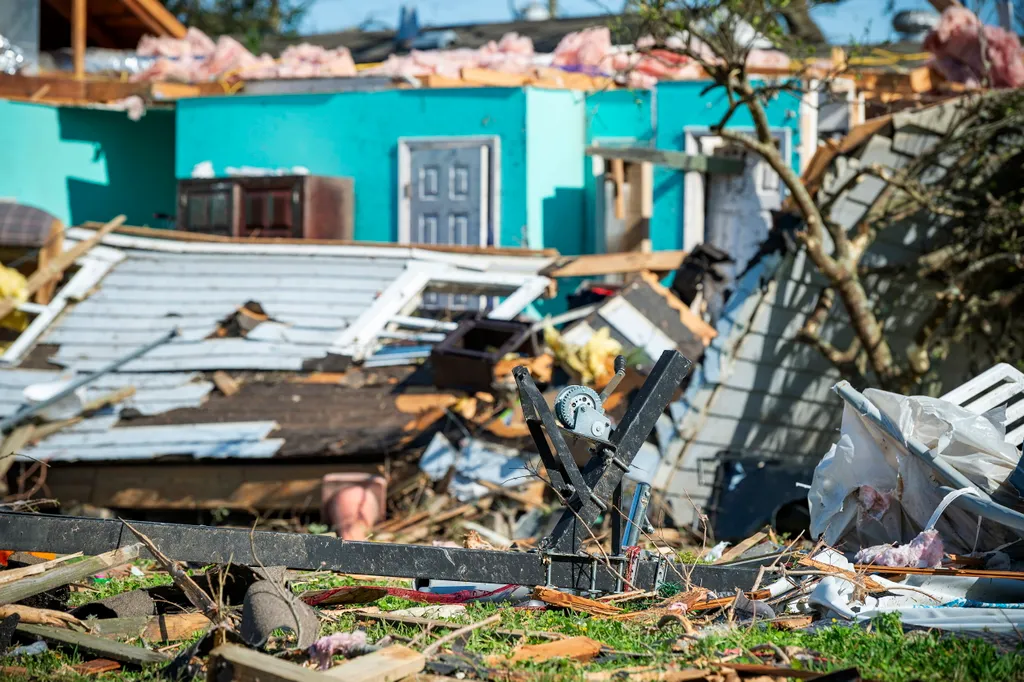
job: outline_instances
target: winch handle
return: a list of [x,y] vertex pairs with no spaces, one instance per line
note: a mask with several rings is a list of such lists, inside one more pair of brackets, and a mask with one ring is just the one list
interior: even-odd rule
[[626,367],[626,360],[624,356],[620,355],[614,360],[615,374],[604,388],[600,395],[602,403],[612,394],[625,375]]

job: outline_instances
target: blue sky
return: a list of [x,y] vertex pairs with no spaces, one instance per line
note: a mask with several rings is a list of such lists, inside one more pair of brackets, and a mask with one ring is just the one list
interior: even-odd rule
[[[508,21],[511,17],[508,0],[315,0],[302,31],[307,34],[335,31],[356,26],[371,17],[390,27],[395,26],[401,5],[416,6],[421,24],[436,25]],[[825,6],[814,8],[812,14],[831,42],[869,41],[876,42],[892,37],[891,15],[885,14],[886,0],[846,0],[837,6]],[[593,15],[606,13],[611,9],[621,8],[623,0],[559,0],[560,15]],[[932,9],[926,0],[895,0],[896,9]],[[517,8],[528,4],[527,0],[510,0]]]

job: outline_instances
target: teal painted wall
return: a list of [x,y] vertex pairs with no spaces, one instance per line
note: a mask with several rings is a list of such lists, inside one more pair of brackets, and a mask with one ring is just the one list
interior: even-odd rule
[[176,176],[187,179],[195,163],[211,161],[217,174],[223,174],[228,166],[250,165],[260,167],[305,166],[314,174],[354,177],[356,239],[370,241],[396,241],[398,232],[398,137],[495,135],[500,138],[502,199],[501,204],[500,245],[519,246],[527,224],[526,149],[526,93],[521,89],[455,89],[393,90],[331,94],[225,97],[183,100],[178,102]]
[[649,90],[606,90],[588,94],[586,99],[587,137],[588,143],[604,138],[630,138],[646,143],[654,138],[654,124],[652,113],[653,92]]
[[587,226],[584,209],[584,183],[586,134],[585,117],[585,96],[580,92],[539,89],[527,89],[526,145],[527,163],[527,233],[529,247],[557,248],[563,254],[582,254]]
[[174,172],[174,114],[168,111],[151,110],[138,122],[130,121],[124,112],[42,105],[0,100],[0,145],[5,161],[6,172],[0,175],[0,196],[46,210],[70,225],[90,220],[105,221],[124,212],[130,225],[166,226],[153,218],[154,213],[174,214],[176,187]]
[[[701,91],[707,87],[708,82],[662,82],[656,88],[656,125],[655,146],[660,149],[685,151],[685,128],[690,127],[705,127],[719,122],[729,107],[722,89],[716,89],[701,97]],[[655,166],[654,175],[654,209],[651,225],[652,246],[656,250],[679,249],[683,243],[684,174]],[[799,169],[799,96],[783,92],[775,96],[765,107],[771,127],[786,128],[791,131],[790,141],[791,157],[794,169]],[[740,108],[732,118],[727,127],[732,128],[752,127],[753,123],[747,109]]]

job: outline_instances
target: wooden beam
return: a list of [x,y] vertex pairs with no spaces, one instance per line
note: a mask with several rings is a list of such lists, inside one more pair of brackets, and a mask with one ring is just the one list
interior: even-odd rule
[[688,154],[681,152],[640,147],[620,148],[593,146],[586,149],[586,155],[639,163],[648,163],[678,170],[720,174],[740,174],[744,168],[743,160],[738,159]]
[[[160,35],[167,35],[171,37],[179,39],[184,38],[187,32],[187,28],[169,11],[157,0],[135,0],[134,3],[138,10],[144,12],[156,22],[163,27],[164,32]],[[128,1],[124,4],[128,5]]]
[[86,559],[77,563],[59,566],[38,576],[30,576],[14,582],[0,586],[0,604],[11,604],[58,587],[90,577],[104,570],[116,567],[133,561],[139,557],[142,545],[135,544]]
[[71,24],[72,32],[71,41],[73,54],[74,74],[76,79],[80,80],[84,79],[85,73],[86,34],[88,21],[87,17],[86,0],[72,0],[72,19]]
[[[139,18],[139,19],[152,34],[159,36],[168,35],[167,29],[147,8],[142,0],[121,0],[125,7]],[[184,33],[181,36],[172,36],[178,38],[184,37]]]
[[268,655],[233,644],[223,644],[212,651],[209,659],[207,680],[213,681],[250,682],[327,682],[330,678],[324,674]]
[[613,180],[615,188],[614,208],[615,218],[619,220],[625,220],[625,198],[624,194],[625,188],[625,173],[624,160],[620,158],[611,158],[611,165]]
[[167,663],[170,659],[168,655],[140,647],[122,643],[98,636],[50,626],[19,624],[16,629],[20,633],[72,648],[82,652],[87,652],[124,663],[139,665]]
[[567,262],[560,262],[551,270],[545,274],[550,277],[585,277],[612,274],[624,274],[644,271],[661,272],[672,272],[680,267],[686,255],[686,251],[674,250],[673,251],[633,252],[577,256]]

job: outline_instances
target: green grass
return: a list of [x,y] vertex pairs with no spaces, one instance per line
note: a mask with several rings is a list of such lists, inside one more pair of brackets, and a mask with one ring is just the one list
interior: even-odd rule
[[[766,643],[796,648],[812,656],[811,662],[794,661],[793,667],[806,667],[822,673],[856,666],[865,678],[889,682],[966,682],[977,680],[996,682],[1024,680],[1024,655],[999,655],[995,648],[982,640],[918,633],[904,636],[897,617],[879,618],[867,629],[838,624],[812,633],[783,631],[742,625],[700,638],[679,639],[683,634],[677,626],[660,630],[647,625],[596,619],[571,612],[519,610],[493,604],[471,604],[455,627],[501,613],[501,623],[469,634],[465,651],[483,656],[507,657],[519,644],[539,644],[548,640],[537,637],[508,637],[497,630],[520,630],[590,637],[625,655],[599,663],[582,664],[564,660],[535,664],[518,664],[515,669],[533,673],[536,680],[582,680],[588,671],[655,665],[699,666],[728,654],[742,653],[735,661],[757,663],[750,650]],[[158,679],[156,669],[119,671],[88,678],[73,673],[68,666],[92,658],[63,651],[51,651],[41,657],[6,659],[2,664],[28,667],[30,679],[81,680],[144,682]],[[391,634],[398,642],[417,639],[417,648],[423,648],[449,630],[437,628],[424,637],[421,625],[360,621],[352,614],[340,614],[333,623],[324,622],[321,634],[351,630],[361,625],[372,642]],[[170,583],[169,575],[157,574],[143,578],[114,579],[98,585],[99,592],[73,594],[74,602],[84,603],[136,588]],[[409,584],[392,580],[366,582],[327,573],[311,573],[299,577],[296,592],[357,584]],[[384,612],[424,605],[390,595],[374,604]],[[650,605],[639,603],[628,605],[632,610]]]

